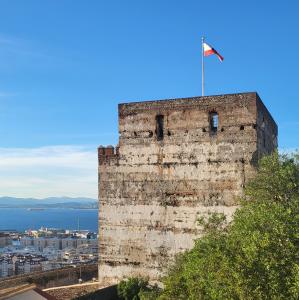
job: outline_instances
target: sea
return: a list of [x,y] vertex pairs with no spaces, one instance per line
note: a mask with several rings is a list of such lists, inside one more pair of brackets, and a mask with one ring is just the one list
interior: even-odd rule
[[67,229],[74,230],[78,229],[87,230],[94,232],[98,232],[98,209],[72,209],[52,208],[40,210],[29,210],[25,208],[0,208],[0,230],[16,230],[22,232],[29,229],[34,230],[38,229],[42,227]]

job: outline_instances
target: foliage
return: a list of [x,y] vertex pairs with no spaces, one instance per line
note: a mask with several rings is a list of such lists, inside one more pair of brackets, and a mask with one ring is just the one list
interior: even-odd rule
[[148,281],[149,280],[141,278],[134,277],[126,279],[120,282],[117,287],[118,295],[121,299],[128,300],[140,300],[139,292],[140,294],[140,292],[148,290],[147,285],[148,287]]
[[246,195],[251,200],[274,202],[283,202],[286,206],[289,200],[299,196],[299,152],[291,155],[279,155],[276,151],[273,155],[264,157],[259,163],[259,167],[258,172],[254,180],[250,182],[246,189]]
[[148,284],[147,289],[143,290],[142,289],[139,293],[140,300],[156,300],[160,294],[161,293],[161,289],[156,285],[153,286],[149,285]]
[[206,220],[201,217],[200,222],[206,232],[205,236],[196,241],[194,248],[178,256],[175,263],[164,279],[164,289],[158,299],[162,300],[183,299],[299,299],[299,293],[299,160],[298,154],[288,156],[275,153],[271,156],[266,157],[261,160],[256,178],[247,185],[245,198],[241,200],[241,207],[236,211],[233,221],[224,228],[225,220],[224,215],[212,214]]
[[206,217],[202,216],[198,219],[198,223],[203,226],[203,233],[207,233],[216,232],[220,230],[225,230],[227,224],[227,220],[225,215],[224,213],[220,213],[208,212],[208,216]]

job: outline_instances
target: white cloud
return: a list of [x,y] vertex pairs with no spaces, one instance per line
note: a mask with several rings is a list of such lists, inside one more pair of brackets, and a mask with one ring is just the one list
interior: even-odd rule
[[50,147],[30,148],[0,148],[0,196],[31,197],[41,198],[53,196],[88,197],[97,198],[97,159],[96,148],[72,146],[48,146]]

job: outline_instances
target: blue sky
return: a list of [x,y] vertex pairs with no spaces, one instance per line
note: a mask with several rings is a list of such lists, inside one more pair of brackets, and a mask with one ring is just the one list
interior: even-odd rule
[[299,64],[297,56],[299,52],[299,1],[225,1],[125,0],[94,1],[50,0],[0,0],[0,183],[0,195],[37,197],[67,195],[96,197],[96,147],[101,144],[117,144],[117,103],[122,102],[194,96],[201,94],[201,36],[205,35],[208,42],[224,56],[224,62],[220,63],[216,57],[207,57],[206,62],[206,95],[251,91],[257,91],[275,119],[279,127],[279,148],[284,149],[298,149],[299,132],[298,77]]

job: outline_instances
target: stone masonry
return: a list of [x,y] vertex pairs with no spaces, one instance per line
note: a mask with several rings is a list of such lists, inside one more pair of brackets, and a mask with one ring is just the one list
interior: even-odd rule
[[192,247],[195,239],[200,236],[201,229],[197,222],[198,217],[212,211],[223,212],[230,218],[236,208],[236,200],[242,195],[244,186],[248,180],[254,176],[258,160],[261,156],[271,153],[277,146],[277,126],[257,93],[247,93],[130,103],[119,104],[119,144],[115,149],[111,146],[98,148],[99,172],[99,278],[102,284],[113,284],[125,277],[138,275],[147,276],[153,280],[158,280],[166,266],[176,254]]

